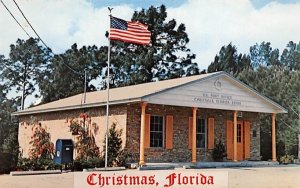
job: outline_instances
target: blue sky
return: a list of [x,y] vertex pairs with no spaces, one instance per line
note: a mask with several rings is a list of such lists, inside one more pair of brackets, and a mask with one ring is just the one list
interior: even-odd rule
[[299,3],[300,1],[298,0],[278,0],[274,1],[270,0],[251,0],[252,3],[254,7],[259,9],[264,7],[266,5],[270,3],[271,2],[277,2],[283,4],[288,4]]
[[[134,7],[138,7],[147,8],[151,6],[151,5],[156,6],[158,6],[162,4],[166,5],[168,7],[178,7],[184,3],[188,1],[186,0],[139,0],[129,0],[131,1],[125,0],[91,0],[95,7],[99,7],[116,6],[124,4],[128,4]],[[300,0],[251,0],[251,2],[255,8],[259,9],[272,2],[277,2],[282,4],[286,4],[299,3],[300,1]]]
[[[196,54],[196,61],[201,69],[206,69],[219,51],[221,47],[230,43],[236,46],[239,53],[249,53],[249,48],[257,43],[266,42],[270,42],[273,48],[278,48],[281,53],[289,41],[299,42],[300,38],[300,0],[279,0],[275,1],[265,0],[162,0],[68,0],[57,0],[53,1],[45,0],[32,0],[26,1],[20,0],[16,0],[26,16],[42,38],[53,51],[55,53],[61,53],[68,49],[72,44],[77,43],[79,47],[86,45],[93,45],[102,46],[108,44],[107,40],[104,35],[109,28],[109,20],[107,6],[113,6],[113,15],[129,21],[135,11],[143,8],[147,9],[150,5],[159,6],[165,3],[168,15],[167,20],[174,19],[179,23],[184,23],[190,40],[188,46],[192,52]],[[0,3],[0,54],[7,56],[9,52],[9,48],[10,44],[14,44],[18,38],[27,39],[27,36],[14,21]],[[36,37],[11,0],[2,0],[8,7],[26,30],[31,36]],[[27,105],[31,103],[34,99],[28,99]]]
[[164,0],[166,1],[158,0],[129,0],[131,1],[125,0],[91,0],[95,7],[98,7],[117,6],[121,5],[126,4],[130,5],[134,7],[138,7],[147,8],[151,6],[151,5],[155,6],[159,6],[162,4],[166,5],[168,7],[177,7],[183,4],[187,0]]

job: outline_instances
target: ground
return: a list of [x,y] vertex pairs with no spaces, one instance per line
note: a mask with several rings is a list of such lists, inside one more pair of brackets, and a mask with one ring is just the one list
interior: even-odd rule
[[[231,168],[209,169],[205,169],[206,172],[228,172],[228,180],[230,188],[236,188],[240,187],[245,188],[251,188],[255,187],[264,188],[300,188],[300,166],[295,165],[293,166],[261,167],[259,168]],[[0,187],[7,188],[41,188],[39,187],[48,188],[74,188],[74,176],[77,177],[83,174],[82,172],[70,172],[68,173],[59,174],[37,175],[20,176],[0,175]],[[155,173],[158,177],[161,173],[165,173],[166,171],[152,171],[151,173]],[[197,172],[201,171],[201,169],[183,170],[181,171]],[[129,171],[136,173],[140,173],[140,171],[134,170]],[[145,173],[150,173],[149,171]]]

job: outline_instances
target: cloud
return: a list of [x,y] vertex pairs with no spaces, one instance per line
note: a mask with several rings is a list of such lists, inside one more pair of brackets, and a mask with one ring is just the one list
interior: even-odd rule
[[[300,4],[283,4],[276,2],[271,2],[262,8],[258,9],[254,7],[250,0],[212,0],[208,1],[204,0],[187,0],[182,5],[175,8],[167,8],[168,19],[174,18],[180,23],[185,23],[190,39],[189,47],[197,56],[197,61],[201,68],[205,70],[223,45],[227,45],[231,42],[238,47],[239,52],[248,53],[250,46],[263,41],[269,41],[274,48],[283,49],[288,42],[292,40],[296,42],[299,41],[300,23],[297,19],[300,17]],[[60,53],[69,48],[74,42],[80,46],[94,44],[98,46],[107,45],[107,40],[104,36],[109,26],[108,12],[107,7],[95,7],[92,1],[76,0],[53,1],[41,0],[38,1],[29,0],[25,1],[17,1],[27,17],[45,42],[50,46],[55,53]],[[9,49],[9,45],[15,42],[17,38],[21,38],[26,39],[27,37],[6,11],[3,6],[0,6],[0,18],[1,32],[0,54],[8,55]],[[113,13],[119,17],[129,20],[136,9],[133,4],[121,4],[114,7]],[[35,36],[26,22],[16,8],[12,1],[4,0],[4,1],[28,32],[33,36]]]
[[[57,0],[51,1],[43,0],[35,1],[29,0],[27,1],[17,1],[24,13],[40,36],[55,53],[60,53],[69,48],[72,44],[76,43],[80,46],[85,45],[96,45],[98,46],[107,45],[107,40],[105,37],[105,33],[109,28],[109,14],[107,7],[99,8],[94,8],[93,4],[89,1],[77,0],[67,0],[61,1]],[[0,6],[0,19],[1,29],[0,38],[1,36],[0,50],[0,54],[5,54],[6,56],[9,52],[9,45],[14,44],[17,38],[27,39],[27,36],[15,22],[4,8],[3,6]],[[4,2],[9,8],[31,36],[36,37],[18,11],[12,1],[4,0]],[[127,5],[115,6],[113,11],[123,18],[130,19],[133,13],[134,9]]]
[[[23,1],[17,1],[17,2],[24,13],[38,33],[48,46],[52,49],[54,53],[61,53],[70,48],[72,44],[77,43],[79,47],[86,45],[95,45],[99,46],[108,45],[108,41],[105,37],[105,33],[109,28],[109,13],[106,7],[96,9],[90,1],[76,0],[66,0],[62,1],[56,0],[51,1],[43,0],[35,1],[31,0]],[[0,23],[1,27],[0,32],[0,36],[1,40],[0,45],[0,54],[7,56],[10,50],[10,44],[15,44],[16,40],[20,38],[25,40],[29,38],[22,29],[17,24],[1,4],[0,5]],[[8,0],[3,0],[3,1],[31,36],[36,37],[12,1]],[[125,19],[130,19],[134,11],[132,7],[125,5],[114,6],[113,12]],[[29,96],[26,100],[25,106],[29,106],[35,100],[34,96]],[[10,92],[9,97],[17,95],[15,92]]]
[[244,0],[235,0],[237,1],[225,0],[221,1],[217,0],[204,1],[190,0],[187,3],[177,8],[168,9],[168,16],[176,18],[178,22],[186,24],[188,34],[190,38],[190,42],[189,46],[193,52],[197,54],[197,61],[201,68],[206,68],[210,63],[223,45],[227,45],[231,42],[237,46],[239,52],[245,53],[249,53],[249,47],[257,43],[261,43],[263,41],[268,41],[272,43],[273,48],[283,49],[289,41],[299,42],[300,22],[296,20],[300,15],[300,4],[282,4],[273,2],[260,9],[255,8],[250,1]]
[[[190,40],[189,47],[196,54],[198,63],[201,69],[206,69],[222,46],[231,43],[236,45],[240,53],[249,53],[249,47],[255,44],[264,41],[271,42],[273,48],[278,48],[282,51],[289,41],[299,42],[300,24],[298,20],[300,16],[300,3],[295,2],[282,4],[278,2],[271,2],[262,7],[256,8],[250,0],[187,0],[175,8],[167,8],[168,15],[168,19],[175,18],[178,23],[185,23]],[[36,30],[42,38],[55,53],[61,53],[68,49],[72,44],[77,43],[80,48],[83,45],[96,45],[98,46],[107,45],[107,40],[104,35],[109,28],[108,12],[107,7],[95,6],[91,0],[54,0],[50,1],[46,0],[17,0],[19,5]],[[1,40],[0,45],[0,54],[8,55],[9,51],[9,45],[15,43],[17,38],[28,39],[26,35],[14,21],[2,5],[0,5],[0,36]],[[141,9],[131,3],[125,4],[118,4],[113,11],[114,15],[127,20],[131,18],[134,11]],[[8,0],[2,0],[13,13],[20,22],[31,35],[35,36],[12,1]]]

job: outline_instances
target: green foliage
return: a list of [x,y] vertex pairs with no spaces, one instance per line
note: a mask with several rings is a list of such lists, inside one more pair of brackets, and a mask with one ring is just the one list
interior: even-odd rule
[[53,160],[48,158],[37,158],[33,159],[27,158],[19,158],[18,163],[16,169],[17,170],[21,171],[36,170],[53,170],[60,169],[60,165],[55,164]]
[[74,171],[82,171],[83,169],[98,168],[104,167],[104,159],[101,157],[97,157],[99,158],[92,158],[85,160],[87,159],[78,159],[74,160],[74,167],[73,165]]
[[15,111],[17,107],[16,102],[15,100],[7,99],[6,94],[6,86],[0,84],[0,173],[7,173],[12,170],[14,170],[17,164],[19,152],[18,135],[18,122],[16,119],[12,119],[10,115],[11,112]]
[[52,161],[54,154],[54,145],[51,141],[50,137],[50,133],[47,132],[45,128],[43,128],[40,124],[32,127],[33,134],[31,137],[31,141],[28,143],[32,145],[32,147],[29,152],[29,157],[32,159],[51,159]]
[[[88,91],[95,91],[97,87],[91,83],[97,79],[106,77],[108,47],[85,46],[78,48],[76,43],[63,53],[52,56],[50,50],[39,45],[39,40],[31,38],[27,40],[18,39],[15,44],[11,44],[9,57],[0,56],[0,153],[8,151],[16,156],[18,144],[16,138],[17,124],[10,121],[10,113],[16,110],[20,103],[20,97],[10,100],[6,96],[9,91],[15,90],[19,93],[24,91],[24,97],[33,94],[38,85],[43,104],[44,103],[82,93],[85,85]],[[300,79],[300,43],[290,41],[282,53],[277,49],[273,49],[270,42],[264,42],[251,46],[248,54],[241,54],[232,43],[222,47],[208,68],[208,72],[225,71],[234,76],[288,109],[288,114],[279,114],[276,121],[277,129],[276,135],[277,141],[284,143],[283,153],[296,155],[297,137],[299,133]],[[151,32],[151,45],[144,46],[116,41],[111,41],[111,87],[117,87],[187,76],[199,74],[198,64],[194,62],[195,56],[188,47],[189,39],[185,25],[167,17],[166,6],[152,7],[134,12],[132,19],[148,25]],[[268,159],[270,155],[270,118],[263,113],[260,117],[261,132],[261,151],[264,159]],[[90,148],[80,156],[99,157],[94,139],[85,132],[82,137],[78,148]],[[87,83],[84,82],[84,69],[87,73]],[[105,82],[100,86],[101,90],[106,87]],[[73,68],[76,73],[70,70],[67,65]],[[92,155],[93,151],[97,155]]]
[[40,40],[31,38],[27,40],[18,39],[15,44],[10,45],[10,51],[9,58],[5,59],[2,58],[0,67],[1,73],[1,80],[4,81],[6,86],[7,86],[7,90],[13,90],[15,89],[17,93],[24,92],[24,100],[29,95],[31,95],[35,90],[35,86],[37,82],[38,76],[41,74],[48,62],[51,57],[50,54],[50,50],[44,48],[38,44]]
[[287,45],[286,49],[283,50],[280,61],[284,66],[288,67],[289,70],[300,70],[300,63],[299,65],[300,59],[300,42],[297,44],[292,41],[290,41]]
[[223,158],[226,157],[226,152],[224,144],[223,144],[220,139],[219,142],[215,145],[215,149],[214,147],[212,154],[212,157],[214,161],[223,161]]
[[[42,103],[45,103],[71,96],[84,92],[85,78],[85,69],[87,73],[87,78],[86,87],[88,92],[96,90],[96,86],[91,83],[91,81],[97,79],[101,74],[102,68],[105,64],[105,58],[107,58],[104,53],[102,48],[99,49],[95,46],[84,46],[81,48],[79,50],[76,43],[71,46],[72,47],[62,54],[56,55],[51,59],[51,63],[47,65],[47,67],[39,77],[38,84],[39,82],[40,93],[42,97]],[[72,67],[73,71],[68,68]]]
[[0,174],[4,172],[4,173],[8,173],[10,171],[15,169],[18,161],[19,150],[18,137],[18,131],[17,127],[13,127],[8,130],[9,131],[6,138],[5,138],[3,142],[2,147],[0,147]]
[[266,67],[275,66],[280,64],[279,59],[279,51],[280,50],[276,49],[273,50],[270,43],[268,42],[263,42],[259,45],[257,44],[251,47],[250,48],[250,53],[252,66],[255,68],[258,68],[259,66]]
[[238,54],[237,49],[235,46],[230,43],[230,44],[221,48],[219,54],[215,56],[215,58],[213,62],[209,65],[208,69],[208,73],[220,71],[224,71],[231,74],[231,75],[236,76],[243,70],[248,69],[251,67],[251,63],[250,58],[248,55]]
[[[298,144],[298,140],[297,136],[300,132],[299,127],[299,115],[300,97],[299,93],[300,89],[300,44],[296,44],[293,42],[289,42],[281,55],[278,49],[272,49],[270,42],[263,42],[260,44],[256,44],[250,48],[250,55],[243,54],[238,55],[236,47],[231,44],[222,47],[214,62],[208,67],[208,72],[218,71],[222,70],[231,74],[252,87],[260,93],[279,103],[288,110],[288,114],[278,114],[276,117],[276,136],[277,144],[283,143],[284,147],[277,149],[277,153],[297,155],[297,151],[295,148]],[[261,129],[260,133],[261,143],[261,153],[264,160],[270,159],[271,155],[271,128],[271,119],[269,114],[259,114]]]
[[77,135],[84,134],[85,131],[83,126],[82,125],[81,126],[79,122],[73,119],[71,120],[70,121],[70,127],[69,125],[70,129],[70,132],[72,132],[72,135]]
[[80,118],[83,118],[80,121],[72,119],[70,122],[70,131],[74,134],[78,135],[78,138],[76,143],[75,144],[75,150],[77,154],[77,155],[76,159],[81,160],[89,161],[89,160],[94,158],[98,158],[100,155],[99,147],[96,144],[95,139],[93,134],[91,134],[91,118],[86,113],[82,113],[81,115],[80,113]]
[[41,124],[37,124],[39,125],[35,125],[31,128],[32,132],[31,141],[28,143],[32,145],[32,146],[29,152],[29,158],[25,158],[19,157],[16,169],[19,170],[47,170],[60,169],[60,165],[56,165],[53,160],[54,152],[54,145],[51,141],[50,137],[50,133],[47,132],[46,129],[41,126]]
[[[276,152],[277,156],[276,156],[278,161],[280,161],[280,158],[286,155],[287,152],[286,151],[285,143],[281,140],[277,142],[276,147]],[[272,144],[270,141],[270,146],[271,148],[271,144]],[[270,151],[270,155],[272,154]],[[271,156],[270,157],[271,159]]]
[[199,69],[197,63],[193,62],[195,58],[195,54],[191,53],[189,48],[187,46],[189,40],[185,25],[181,23],[179,24],[173,19],[167,19],[167,14],[166,7],[162,5],[162,6],[156,8],[152,6],[148,9],[134,12],[132,19],[134,21],[138,21],[148,25],[148,29],[151,33],[151,44],[144,46],[116,41],[111,41],[112,45],[111,52],[111,66],[112,80],[111,87],[116,87],[136,84],[154,81],[155,80],[163,80],[199,74]]
[[[79,49],[76,43],[63,53],[52,55],[50,49],[46,49],[39,45],[39,40],[31,38],[27,40],[18,39],[16,44],[11,45],[11,51],[8,59],[0,54],[0,80],[4,82],[7,90],[15,90],[19,93],[24,91],[24,97],[33,94],[37,87],[40,93],[35,97],[41,97],[43,103],[49,102],[78,94],[84,92],[84,86],[86,86],[87,92],[97,90],[96,86],[93,81],[101,78],[105,81],[107,70],[107,60],[108,46],[103,46],[99,47],[95,46],[84,46]],[[132,21],[138,21],[147,24],[151,33],[151,45],[144,46],[116,41],[111,41],[111,87],[117,87],[131,85],[159,80],[169,79],[199,74],[199,70],[198,65],[194,61],[196,57],[187,46],[189,42],[188,34],[186,32],[186,26],[182,23],[178,23],[173,19],[168,19],[166,7],[163,5],[157,8],[152,6],[147,10],[143,9],[134,13],[132,17]],[[100,89],[106,88],[106,83],[104,82],[100,85]],[[85,81],[85,69],[87,77]]]
[[[296,153],[290,153],[294,147],[298,142],[297,134],[299,133],[298,121],[299,117],[298,115],[299,111],[300,100],[299,95],[300,87],[298,83],[300,82],[300,71],[291,70],[283,64],[278,65],[258,66],[256,70],[246,71],[242,71],[239,75],[240,79],[247,83],[254,88],[259,92],[267,96],[273,100],[277,102],[283,106],[288,110],[288,114],[278,114],[276,118],[276,122],[277,130],[276,134],[277,136],[277,142],[281,141],[284,142],[285,147],[283,152],[292,154],[296,156]],[[266,142],[270,147],[270,142],[266,139],[270,139],[271,129],[270,131],[271,120],[270,116],[260,115],[261,133],[261,142],[263,146]],[[271,157],[270,150],[266,147],[261,148],[266,150],[261,153],[267,153],[269,152],[268,156]],[[276,60],[272,60],[273,62]]]
[[[113,123],[108,132],[108,162],[107,160],[108,166],[119,166],[124,165],[125,161],[124,163],[126,157],[124,152],[122,149],[122,141],[121,137],[122,133],[122,129],[118,130],[116,129],[116,125],[117,124]],[[104,149],[103,153],[105,153],[106,149],[106,143],[104,139]]]
[[0,152],[0,174],[4,173],[8,173],[16,168],[17,163],[16,156],[13,154],[4,152]]
[[280,156],[279,163],[281,164],[285,164],[294,163],[294,156],[292,155],[285,155],[281,157]]

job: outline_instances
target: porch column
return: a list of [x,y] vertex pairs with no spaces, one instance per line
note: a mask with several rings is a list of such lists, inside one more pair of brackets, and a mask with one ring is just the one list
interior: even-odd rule
[[234,118],[233,123],[233,135],[234,133],[233,138],[233,161],[236,162],[237,160],[237,111],[234,111],[233,116],[234,116],[233,120]]
[[140,158],[139,165],[143,165],[145,164],[144,157],[144,148],[145,132],[145,121],[146,109],[147,103],[142,102],[141,105],[141,124],[140,141]]
[[197,112],[197,108],[195,107],[194,106],[192,110],[193,112],[193,117],[192,132],[192,161],[190,162],[195,163],[196,163],[197,159],[196,158],[196,151],[197,153],[196,148],[196,122]]
[[276,114],[274,113],[272,113],[272,161],[275,161],[273,162],[277,161],[276,156],[276,131],[275,124]]

